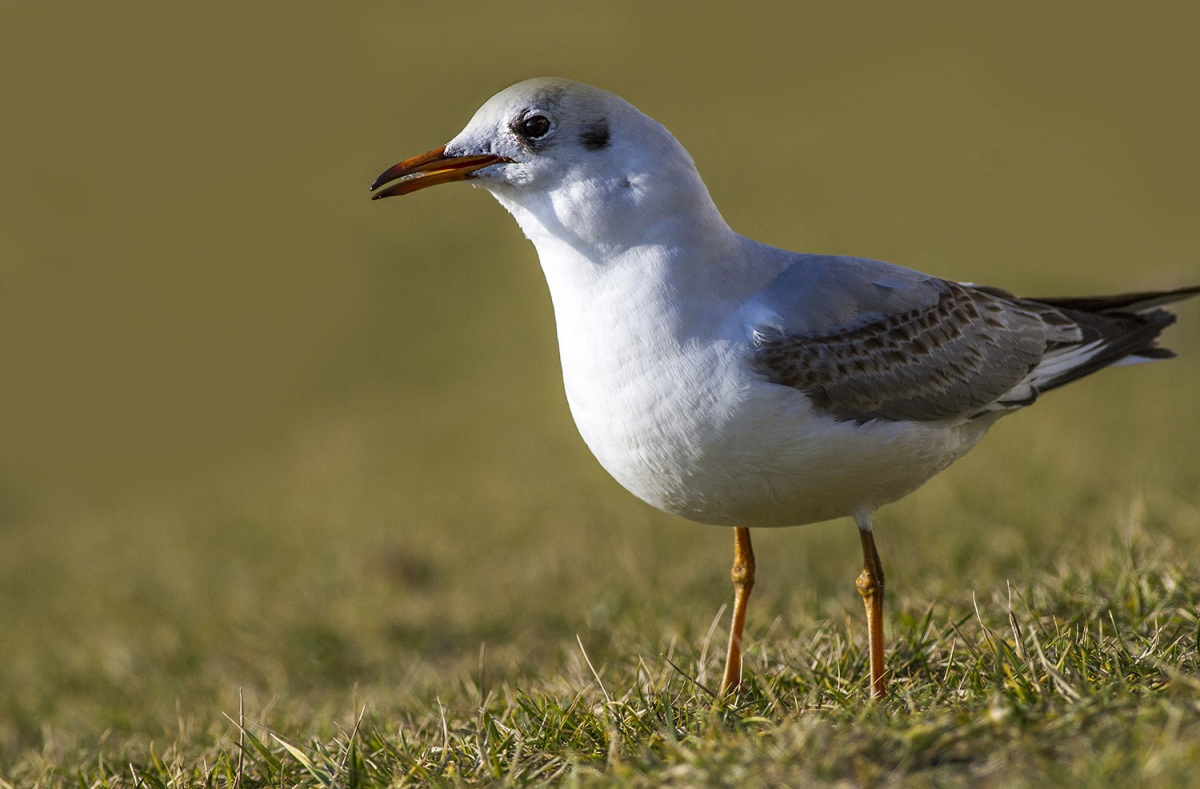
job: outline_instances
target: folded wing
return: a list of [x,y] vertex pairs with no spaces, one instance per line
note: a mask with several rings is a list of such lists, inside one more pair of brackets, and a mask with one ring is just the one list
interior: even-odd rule
[[[788,270],[756,300],[772,307],[754,329],[754,364],[770,381],[804,391],[815,405],[844,420],[866,421],[875,419],[924,421],[973,418],[1030,404],[1041,393],[1130,357],[1161,358],[1172,354],[1154,341],[1175,316],[1158,306],[1195,295],[1200,288],[1081,299],[1021,299],[999,290],[940,280],[898,268],[882,273],[883,263],[834,258],[838,265],[867,267],[847,276],[868,283],[856,289],[863,302],[855,309],[839,308],[840,324],[825,326],[776,312],[777,306],[800,300],[783,298],[771,289],[800,287],[802,275]],[[826,268],[831,259],[818,260]]]

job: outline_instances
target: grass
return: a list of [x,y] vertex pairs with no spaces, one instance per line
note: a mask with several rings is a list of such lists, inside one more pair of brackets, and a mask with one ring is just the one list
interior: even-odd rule
[[1121,559],[1086,572],[1061,570],[979,600],[946,605],[906,595],[894,606],[891,640],[892,697],[881,704],[865,703],[864,648],[843,622],[816,623],[794,638],[776,628],[750,649],[751,684],[744,698],[720,703],[705,686],[718,656],[710,637],[676,640],[664,654],[626,652],[646,646],[634,633],[647,624],[632,605],[622,610],[608,643],[579,641],[550,676],[509,679],[491,676],[486,651],[475,670],[459,670],[442,685],[377,707],[351,691],[341,710],[321,709],[301,724],[292,716],[328,691],[302,690],[261,709],[231,708],[224,720],[194,732],[196,712],[179,711],[179,729],[151,739],[108,730],[94,746],[61,751],[52,732],[8,767],[8,786],[71,782],[81,786],[383,786],[403,784],[524,783],[564,780],[578,783],[681,784],[1025,785],[1052,781],[1073,785],[1188,784],[1200,755],[1200,698],[1196,574],[1137,536]]

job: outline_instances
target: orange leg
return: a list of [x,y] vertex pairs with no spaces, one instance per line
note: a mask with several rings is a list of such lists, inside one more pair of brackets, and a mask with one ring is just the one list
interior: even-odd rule
[[735,594],[732,622],[725,669],[721,687],[721,695],[725,696],[737,691],[741,686],[742,637],[747,605],[754,583],[755,563],[748,527],[735,527],[735,556],[731,573]]
[[885,694],[883,616],[884,584],[884,574],[868,519],[865,525],[859,522],[859,531],[863,550],[864,566],[863,570],[856,580],[856,586],[864,601],[869,635],[869,651],[872,698],[881,699]]

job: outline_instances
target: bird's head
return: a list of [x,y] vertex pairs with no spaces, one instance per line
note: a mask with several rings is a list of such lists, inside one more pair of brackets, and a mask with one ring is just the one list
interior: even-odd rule
[[512,212],[532,239],[546,233],[573,243],[636,235],[662,218],[687,213],[694,203],[712,205],[688,154],[663,126],[619,97],[597,88],[558,78],[536,78],[513,85],[490,98],[457,136],[444,146],[406,160],[384,171],[372,186],[375,199],[406,194],[434,185],[465,180],[486,188]]

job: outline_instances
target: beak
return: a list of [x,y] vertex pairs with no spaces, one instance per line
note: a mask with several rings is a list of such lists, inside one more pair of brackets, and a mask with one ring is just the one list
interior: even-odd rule
[[426,153],[403,161],[386,170],[375,180],[370,188],[373,192],[389,182],[395,182],[373,195],[372,200],[406,194],[428,187],[466,179],[476,171],[494,164],[510,162],[514,160],[495,155],[445,156],[445,145]]

